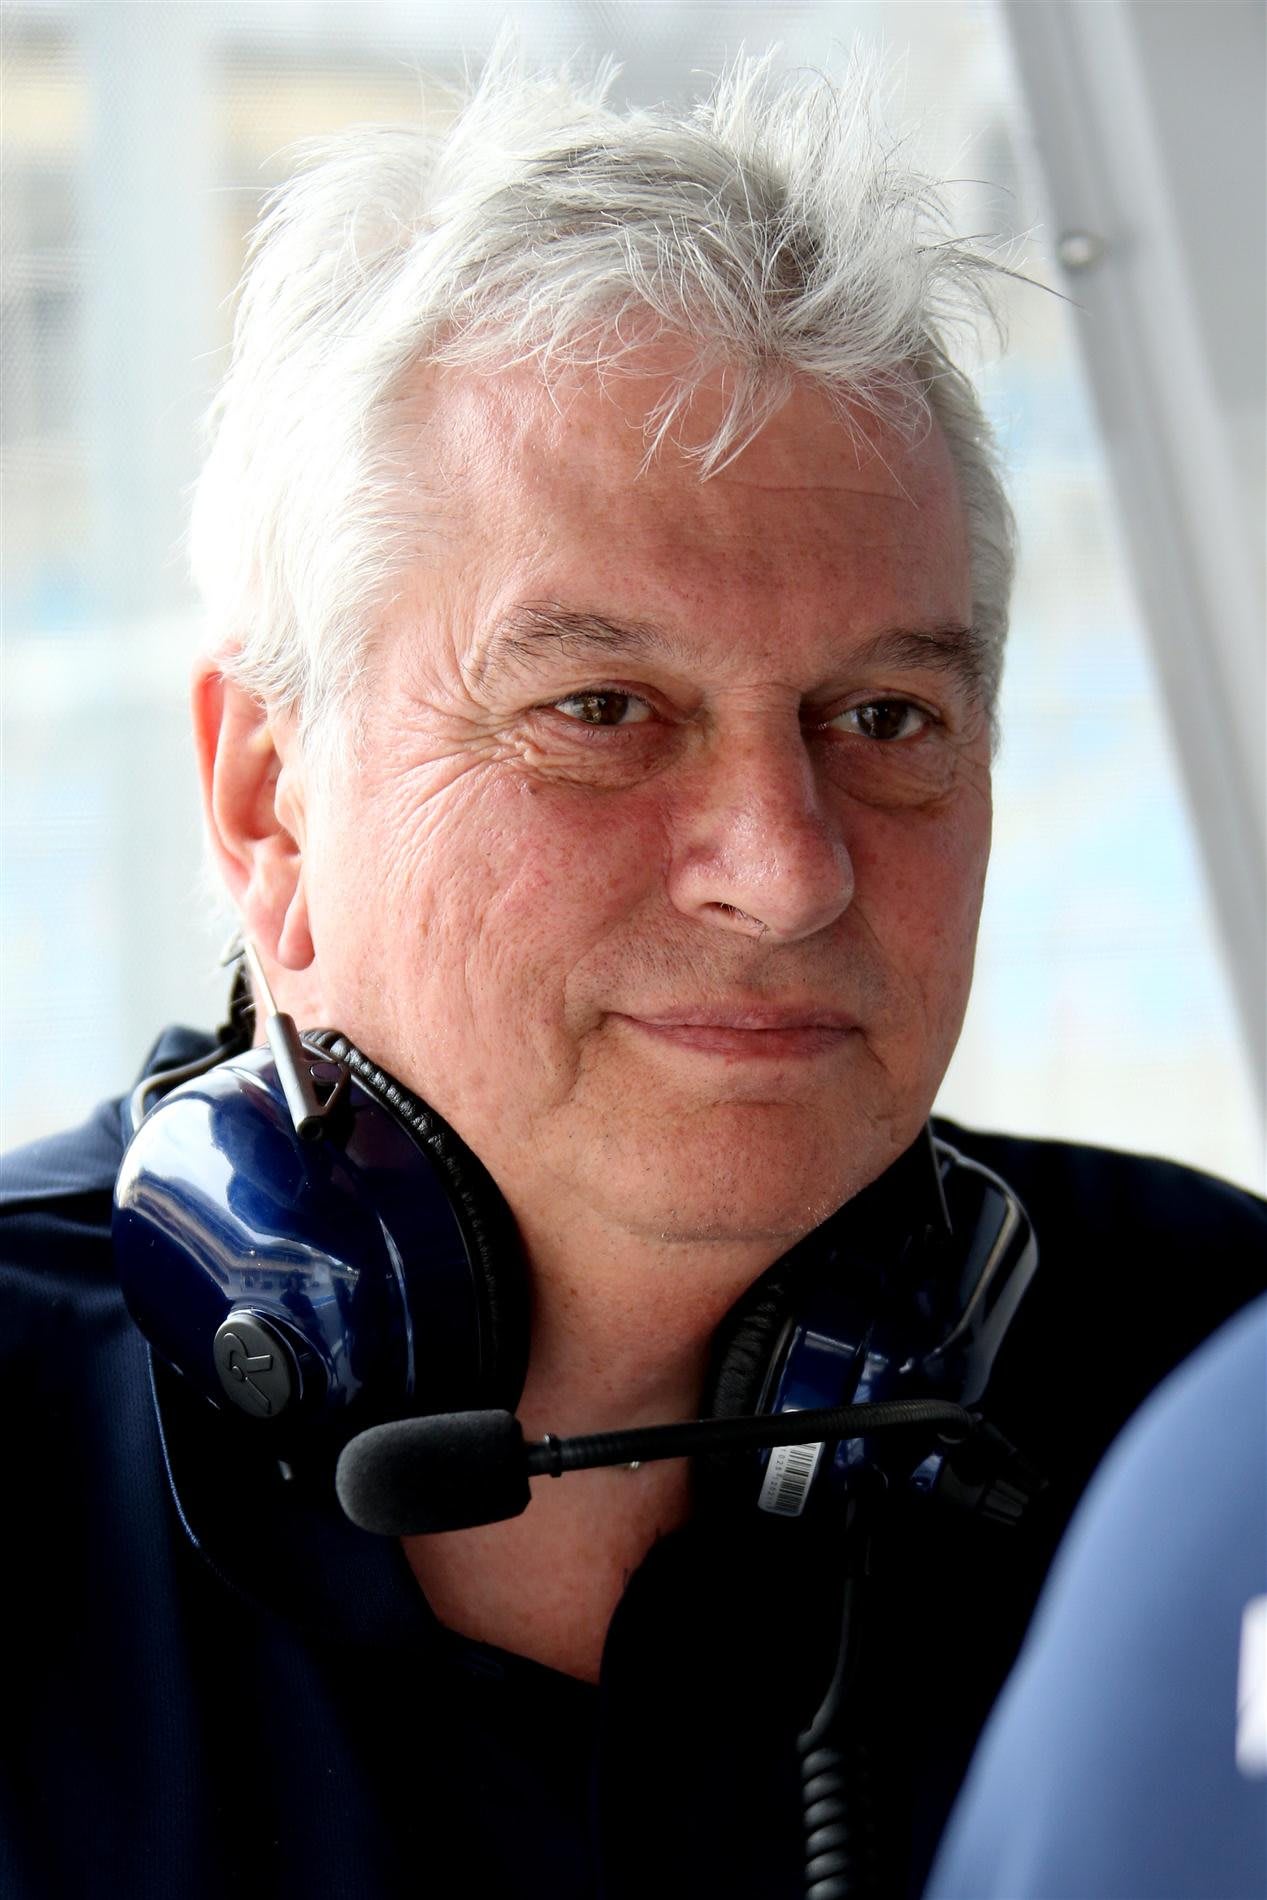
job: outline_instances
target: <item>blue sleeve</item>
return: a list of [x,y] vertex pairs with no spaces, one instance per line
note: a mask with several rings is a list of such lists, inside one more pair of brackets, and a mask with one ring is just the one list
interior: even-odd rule
[[1267,1590],[1267,1301],[1260,1301],[1228,1325],[1164,1384],[1128,1427],[1104,1462],[1063,1544],[1016,1668],[983,1736],[933,1870],[925,1900],[1262,1900],[1267,1893],[1267,1762],[1252,1732],[1267,1721],[1267,1661],[1252,1646]]

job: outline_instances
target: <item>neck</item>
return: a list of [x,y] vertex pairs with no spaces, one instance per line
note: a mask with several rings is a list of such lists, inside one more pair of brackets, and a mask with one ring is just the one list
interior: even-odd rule
[[[532,1351],[518,1415],[530,1439],[698,1417],[713,1333],[726,1311],[778,1252],[769,1245],[646,1243],[618,1235],[570,1232],[571,1244],[521,1218],[533,1287]],[[689,1464],[675,1459],[639,1468],[590,1471],[533,1481],[533,1501],[525,1514],[504,1524],[405,1540],[406,1553],[436,1615],[454,1630],[596,1681],[608,1622],[629,1577],[656,1540],[685,1521],[691,1509]]]
[[697,1417],[714,1335],[728,1311],[762,1273],[800,1237],[799,1233],[667,1236],[623,1229],[571,1207],[561,1218],[552,1207],[542,1217],[511,1197],[530,1267],[533,1300],[531,1361],[520,1414],[527,1426],[556,1432],[596,1430]]
[[770,1244],[658,1243],[599,1234],[567,1245],[521,1221],[530,1267],[533,1293],[532,1350],[520,1412],[527,1430],[584,1431],[697,1416],[713,1337],[726,1312],[782,1249]]

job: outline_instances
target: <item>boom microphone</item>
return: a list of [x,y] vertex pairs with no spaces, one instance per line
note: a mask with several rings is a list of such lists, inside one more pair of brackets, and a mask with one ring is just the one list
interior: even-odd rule
[[919,1427],[949,1439],[963,1439],[975,1433],[978,1421],[965,1408],[942,1400],[900,1400],[770,1415],[691,1421],[564,1439],[548,1434],[542,1441],[526,1444],[518,1419],[506,1411],[470,1411],[401,1419],[369,1428],[350,1441],[338,1460],[335,1489],[346,1516],[361,1529],[381,1535],[400,1536],[463,1529],[509,1519],[522,1513],[530,1501],[530,1477],[686,1456],[704,1451],[761,1449],[864,1437],[882,1431]]

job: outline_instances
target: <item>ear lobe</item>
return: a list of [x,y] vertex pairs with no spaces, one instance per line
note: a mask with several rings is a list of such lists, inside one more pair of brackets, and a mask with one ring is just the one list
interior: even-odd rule
[[228,677],[211,661],[201,662],[193,681],[192,710],[205,820],[216,863],[252,941],[284,967],[299,971],[311,965],[314,956],[303,883],[303,796],[293,724],[284,718],[271,718],[263,702]]

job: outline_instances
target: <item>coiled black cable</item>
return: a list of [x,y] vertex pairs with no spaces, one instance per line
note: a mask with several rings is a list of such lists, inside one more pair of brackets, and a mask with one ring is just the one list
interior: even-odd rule
[[867,1739],[849,1732],[849,1706],[859,1701],[852,1693],[861,1658],[859,1621],[870,1563],[870,1525],[860,1517],[861,1500],[851,1503],[846,1521],[846,1575],[842,1586],[840,1637],[832,1679],[810,1725],[798,1736],[805,1849],[806,1900],[888,1900],[883,1887],[873,1763]]
[[816,1744],[808,1732],[799,1739],[804,1809],[806,1900],[880,1900],[874,1780],[870,1752],[865,1743],[856,1739],[846,1745]]

